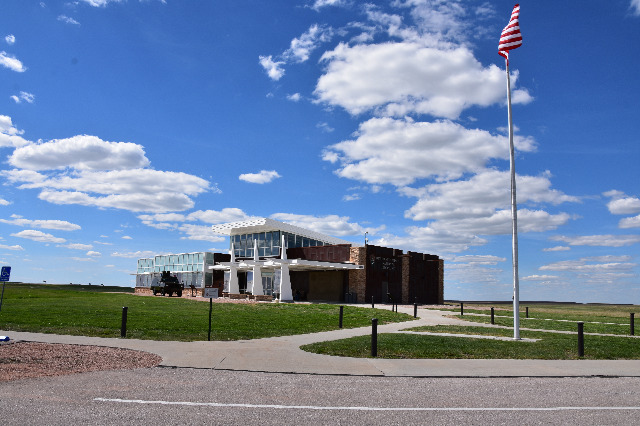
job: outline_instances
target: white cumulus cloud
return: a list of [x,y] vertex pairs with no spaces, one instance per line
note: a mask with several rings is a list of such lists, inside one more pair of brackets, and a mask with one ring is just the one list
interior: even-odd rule
[[80,23],[73,18],[65,15],[59,15],[57,19],[59,21],[63,22],[67,24],[76,25],[80,25]]
[[59,238],[47,233],[41,231],[33,230],[26,230],[13,234],[10,236],[27,239],[39,242],[48,243],[63,243],[67,241],[63,238]]
[[282,176],[274,170],[266,171],[268,170],[263,170],[257,173],[253,173],[241,174],[239,177],[240,180],[251,183],[263,184],[272,182],[275,179]]
[[27,70],[20,60],[8,54],[4,51],[0,51],[0,65],[13,71],[19,72],[23,72]]
[[[356,115],[367,111],[376,110],[384,115],[401,116],[412,113],[418,113],[453,119],[457,118],[463,110],[474,105],[487,106],[504,101],[504,74],[496,65],[484,67],[466,47],[443,49],[425,46],[417,42],[397,42],[391,43],[351,46],[341,42],[333,51],[323,53],[322,59],[326,64],[326,71],[318,80],[315,93],[319,102],[344,108],[350,113]],[[518,75],[517,71],[513,76],[512,83],[515,87]],[[531,100],[522,95],[521,100]]]
[[318,217],[318,216],[294,214],[288,213],[277,213],[270,216],[273,219],[315,231],[321,233],[338,237],[345,236],[360,235],[364,237],[364,233],[367,232],[372,235],[380,232],[386,228],[384,226],[376,227],[367,227],[357,223],[351,222],[347,216],[330,215]]
[[126,142],[112,142],[104,141],[95,136],[85,135],[79,135],[69,138],[49,141],[44,143],[32,144],[18,148],[9,158],[9,163],[15,167],[30,170],[48,170],[70,168],[81,170],[118,170],[145,167],[150,163],[145,155],[143,147],[137,144]]
[[32,94],[27,92],[22,91],[17,95],[12,95],[11,98],[12,99],[18,104],[23,102],[23,101],[31,104],[35,102],[35,95]]
[[[373,118],[361,124],[354,140],[343,141],[328,147],[325,151],[323,158],[329,161],[340,160],[341,165],[337,172],[339,176],[375,184],[390,183],[396,185],[407,185],[420,178],[454,179],[470,172],[477,172],[484,169],[489,160],[497,158],[509,159],[508,139],[500,135],[494,135],[482,129],[468,129],[452,121],[418,122],[408,119],[399,119],[387,118]],[[520,149],[530,151],[535,149],[535,144],[530,138],[518,138],[517,144]]]
[[26,140],[21,136],[24,132],[24,131],[18,129],[13,125],[11,117],[3,115],[0,115],[0,147],[19,147],[30,144],[30,142]]
[[550,240],[555,241],[560,241],[568,244],[572,246],[591,246],[614,247],[622,247],[640,243],[640,235],[614,235],[608,234],[606,235],[596,235],[574,236],[567,236],[559,235],[550,237]]
[[34,220],[26,219],[21,216],[17,215],[12,215],[10,220],[4,219],[0,219],[0,223],[15,225],[25,227],[34,227],[44,229],[50,229],[70,231],[80,230],[81,228],[79,225],[71,223],[67,221],[59,220]]
[[274,61],[272,55],[267,56],[259,56],[259,61],[260,65],[264,68],[270,78],[275,81],[279,80],[285,73],[283,66],[286,63],[283,61]]
[[162,213],[190,209],[195,205],[192,197],[215,188],[211,188],[209,182],[201,178],[181,172],[167,172],[146,168],[150,164],[141,145],[127,142],[108,142],[94,136],[81,135],[70,138],[22,146],[16,149],[9,159],[9,163],[17,168],[0,172],[11,183],[17,184],[20,189],[40,189],[39,198],[55,204],[75,204],[105,208],[113,208],[139,212]]

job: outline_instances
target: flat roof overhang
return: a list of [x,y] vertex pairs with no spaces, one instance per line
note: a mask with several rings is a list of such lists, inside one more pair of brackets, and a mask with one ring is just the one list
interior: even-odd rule
[[287,264],[290,270],[295,271],[306,270],[310,271],[314,270],[318,271],[339,270],[359,270],[364,269],[364,265],[358,265],[350,263],[343,263],[327,262],[298,259],[270,259],[261,261],[249,260],[244,260],[237,262],[222,262],[216,265],[208,267],[212,270],[229,270],[233,265],[238,270],[252,270],[254,266],[259,266],[264,269],[278,269],[282,267],[282,264]]
[[231,236],[244,234],[266,232],[279,231],[286,232],[321,241],[334,245],[341,244],[349,244],[357,247],[357,244],[303,228],[267,218],[255,218],[250,220],[240,221],[214,225],[211,228],[214,233]]

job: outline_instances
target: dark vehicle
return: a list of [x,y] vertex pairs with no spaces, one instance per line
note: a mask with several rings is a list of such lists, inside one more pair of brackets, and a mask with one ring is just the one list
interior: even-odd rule
[[184,285],[180,283],[177,277],[171,275],[169,271],[163,271],[161,279],[159,284],[151,287],[154,296],[159,293],[163,296],[167,294],[170,298],[174,293],[181,298],[184,287]]

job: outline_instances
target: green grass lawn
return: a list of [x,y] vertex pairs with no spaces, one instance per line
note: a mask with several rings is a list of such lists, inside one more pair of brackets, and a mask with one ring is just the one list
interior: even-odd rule
[[[526,318],[522,314],[520,317],[520,328],[539,329],[543,330],[566,331],[577,332],[577,321],[572,319],[558,318],[544,319]],[[584,321],[584,333],[590,333],[607,334],[626,335],[630,335],[630,325],[628,319],[626,323],[615,322],[605,323],[598,321]],[[470,322],[489,324],[491,321],[490,316],[467,315],[461,316],[457,314],[457,318]],[[513,317],[496,315],[494,318],[494,324],[513,328]]]
[[[107,337],[120,337],[122,307],[128,307],[127,338],[185,341],[208,340],[209,303],[201,301],[163,297],[146,297],[120,293],[109,293],[108,287],[92,286],[64,286],[9,284],[5,289],[4,300],[0,313],[0,330]],[[323,304],[294,304],[262,303],[256,304],[214,303],[212,313],[212,340],[229,340],[250,339],[317,332],[338,329],[339,306]],[[343,327],[348,328],[370,325],[372,317],[377,317],[380,323],[406,321],[413,318],[409,315],[375,309],[344,307]]]
[[[122,307],[128,306],[127,338],[185,341],[207,340],[209,303],[195,300],[161,297],[144,297],[131,294],[134,289],[96,286],[71,286],[7,284],[0,314],[0,329],[6,330],[107,337],[120,337]],[[378,334],[378,357],[387,358],[578,359],[576,333],[568,334],[521,330],[521,337],[540,339],[536,342],[487,340],[475,338],[406,334]],[[214,303],[212,317],[212,340],[250,339],[317,332],[338,329],[339,306],[324,304],[289,304],[267,303],[254,304]],[[526,320],[521,314],[521,328],[537,328],[549,330],[577,329],[574,321],[585,321],[585,333],[592,332],[618,334],[622,336],[585,336],[585,359],[640,359],[640,339],[624,337],[629,332],[628,315],[640,307],[635,306],[545,305],[530,307],[529,316],[537,318]],[[313,352],[350,357],[370,357],[371,336],[362,336],[349,339],[306,345],[303,349]],[[478,326],[446,326],[426,327],[414,330],[441,333],[480,334],[511,337],[513,333],[511,310],[496,308],[496,323],[512,328],[490,328]],[[372,317],[378,318],[379,324],[411,320],[412,316],[379,309],[344,307],[344,328],[370,326]],[[463,319],[488,323],[491,318],[465,315]],[[488,310],[465,305],[465,313],[475,312],[489,314]],[[459,308],[451,307],[452,315],[459,315]],[[618,323],[623,325],[596,324],[601,323]]]
[[[640,317],[640,306],[634,305],[611,305],[589,304],[533,303],[533,304],[520,304],[520,317],[524,319],[526,308],[528,308],[530,318],[562,319],[577,321],[612,322],[629,324],[629,313],[635,312]],[[486,304],[470,304],[464,303],[464,313],[471,313],[490,314],[490,309],[493,305],[496,317],[497,316],[513,317],[512,304],[498,304],[492,305]],[[449,305],[448,311],[460,313],[460,305]]]
[[[640,338],[623,337],[630,334],[629,312],[640,312],[640,306],[619,305],[538,304],[530,304],[529,309],[529,319],[525,318],[524,305],[520,314],[520,337],[540,340],[536,342],[500,341],[474,338],[403,334],[378,334],[378,358],[423,358],[498,359],[578,359],[577,336],[577,321],[584,321],[584,333],[616,334],[621,337],[585,335],[585,359],[640,359]],[[464,304],[465,315],[460,317],[460,305],[449,307],[452,315],[469,322],[469,326],[440,326],[416,328],[410,330],[440,333],[469,334],[509,337],[513,337],[513,311],[503,305],[495,308],[495,323],[509,328],[492,328],[473,326],[472,322],[490,324],[490,305],[478,305]],[[307,351],[338,356],[361,357],[370,357],[371,345],[370,335],[348,339],[318,343],[302,347]],[[527,328],[554,331],[569,331],[574,333],[568,334],[521,330]],[[468,315],[471,313],[483,314],[487,316]]]
[[[529,319],[525,314],[525,306],[521,306],[520,315],[520,327],[523,328],[577,332],[577,321],[584,322],[584,333],[591,333],[625,335],[630,334],[630,312],[640,312],[640,307],[631,305],[592,305],[562,304],[530,304],[529,309]],[[490,324],[490,313],[489,306],[484,306],[484,309],[473,309],[474,305],[469,306],[465,304],[464,315],[459,315],[461,309],[451,308],[452,314],[458,314],[457,318],[471,322]],[[495,324],[509,327],[513,327],[513,309],[506,309],[503,305],[494,309],[494,316]]]
[[[560,359],[564,360],[577,359],[640,359],[640,339],[616,337],[585,336],[585,357],[578,358],[577,339],[575,335],[527,331],[521,331],[521,338],[541,339],[535,342],[509,340],[505,341],[472,338],[394,333],[378,335],[377,352],[379,358],[402,359],[426,358],[435,359]],[[310,352],[338,356],[371,358],[371,336],[360,336],[347,339],[304,345],[302,349]],[[443,333],[472,334],[512,337],[512,330],[480,327],[434,326],[416,328],[410,330]]]

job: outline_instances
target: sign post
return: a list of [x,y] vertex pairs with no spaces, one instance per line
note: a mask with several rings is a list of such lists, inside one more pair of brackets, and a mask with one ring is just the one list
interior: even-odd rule
[[209,316],[208,340],[209,341],[211,341],[211,330],[212,308],[212,302],[213,298],[218,298],[218,288],[205,288],[204,291],[204,297],[210,299]]
[[10,266],[3,266],[0,273],[0,281],[3,282],[2,291],[1,295],[0,296],[0,310],[1,310],[4,292],[6,282],[9,281],[10,276],[11,268]]

